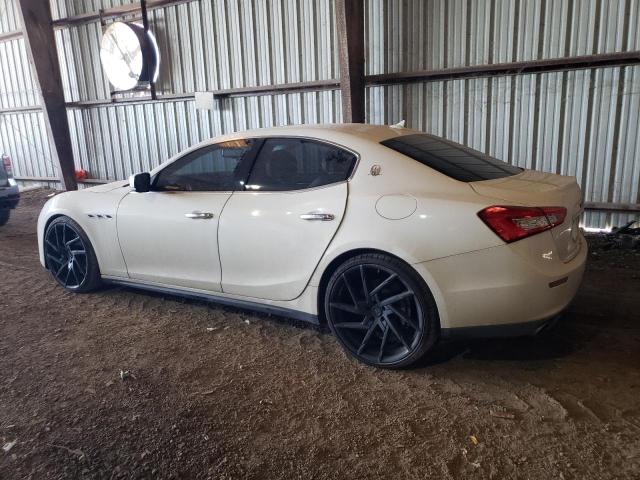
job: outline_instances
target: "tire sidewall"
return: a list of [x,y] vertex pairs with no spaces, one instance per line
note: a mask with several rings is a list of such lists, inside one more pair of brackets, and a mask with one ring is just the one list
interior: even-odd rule
[[8,223],[10,216],[10,209],[6,209],[2,208],[4,209],[0,209],[0,226],[2,226]]
[[64,224],[74,230],[80,237],[87,253],[87,275],[80,286],[71,288],[67,287],[57,278],[52,270],[49,266],[49,262],[45,260],[48,270],[56,282],[66,290],[75,293],[84,293],[92,290],[98,287],[100,283],[100,272],[96,256],[91,243],[88,237],[80,225],[75,221],[69,217],[65,216],[61,216],[50,222],[44,234],[44,238],[46,239],[51,229],[60,224]]
[[[333,272],[325,290],[323,302],[325,316],[328,326],[343,348],[349,355],[366,364],[380,368],[395,369],[407,367],[418,360],[438,342],[440,327],[439,318],[434,298],[425,282],[411,267],[401,260],[391,256],[382,254],[361,254],[346,261]],[[396,362],[390,363],[382,363],[372,362],[355,355],[344,342],[333,325],[329,306],[331,293],[341,275],[352,268],[359,265],[367,265],[383,267],[392,270],[402,278],[414,291],[422,313],[424,327],[420,334],[418,345],[408,356]]]

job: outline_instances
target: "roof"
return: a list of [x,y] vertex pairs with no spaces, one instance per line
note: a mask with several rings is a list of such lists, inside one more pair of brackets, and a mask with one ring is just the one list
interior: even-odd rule
[[278,135],[311,137],[331,140],[337,137],[343,137],[347,136],[370,141],[378,143],[384,140],[395,137],[418,132],[409,129],[392,127],[385,125],[357,124],[356,123],[346,123],[342,124],[329,124],[295,125],[257,129],[240,132],[219,137],[215,140],[222,140],[228,138],[233,138],[255,136],[274,136]]

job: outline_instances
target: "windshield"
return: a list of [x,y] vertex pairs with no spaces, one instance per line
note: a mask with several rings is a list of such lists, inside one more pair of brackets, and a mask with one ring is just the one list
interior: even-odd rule
[[449,177],[459,181],[470,182],[495,179],[515,175],[521,173],[522,169],[459,144],[441,139],[427,134],[414,134],[393,138],[380,143],[419,162]]

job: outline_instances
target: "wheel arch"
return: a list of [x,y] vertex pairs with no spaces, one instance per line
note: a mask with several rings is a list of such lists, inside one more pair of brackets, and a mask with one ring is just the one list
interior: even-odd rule
[[43,243],[41,249],[42,247],[42,252],[43,256],[42,256],[45,268],[48,269],[48,264],[46,256],[44,254],[44,239],[45,237],[50,224],[57,218],[65,216],[69,216],[62,213],[54,213],[54,214],[48,217],[45,222],[44,225],[42,233]]
[[92,233],[70,212],[66,210],[57,210],[47,217],[43,224],[42,235],[42,241],[40,246],[42,257],[42,263],[45,268],[48,268],[46,257],[44,254],[44,240],[47,230],[52,222],[58,218],[62,217],[66,217],[72,220],[79,225],[88,239],[94,249],[99,268],[102,266],[99,254],[95,249],[94,245],[95,245]]
[[445,311],[440,291],[432,277],[425,278],[424,269],[417,270],[415,266],[398,256],[387,251],[376,248],[365,247],[361,248],[355,248],[341,253],[331,260],[327,265],[322,273],[318,286],[316,302],[317,302],[318,321],[322,325],[326,325],[326,320],[324,312],[324,295],[330,278],[337,268],[345,262],[354,257],[363,254],[382,254],[393,258],[403,263],[413,271],[424,283],[430,292],[434,299],[440,322],[442,325],[442,316]]

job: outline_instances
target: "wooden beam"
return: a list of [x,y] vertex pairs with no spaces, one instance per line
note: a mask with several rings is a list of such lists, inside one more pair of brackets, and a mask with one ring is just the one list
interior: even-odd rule
[[65,190],[77,190],[77,185],[75,177],[72,146],[57,50],[54,35],[49,1],[35,0],[19,0],[19,11],[21,16],[26,49],[42,95],[42,104],[49,141],[52,147],[52,154],[57,164],[61,182]]
[[364,66],[364,0],[336,0],[336,15],[338,35],[339,61],[343,123],[363,123],[365,119],[365,89]]
[[0,42],[8,41],[16,39],[22,37],[22,31],[8,31],[10,32],[0,33]]
[[[103,8],[102,12],[98,11],[90,12],[78,15],[57,19],[53,21],[54,27],[74,26],[111,19],[126,17],[140,12],[142,8],[141,2],[137,2],[104,9]],[[201,0],[147,0],[146,5],[147,10],[150,10],[169,7]]]
[[340,88],[340,82],[337,80],[318,80],[312,81],[282,84],[268,85],[249,87],[243,87],[217,90],[213,92],[214,97],[218,98],[229,97],[239,97],[284,94],[311,91],[333,90]]
[[596,202],[584,202],[584,210],[606,211],[610,211],[630,213],[640,212],[640,204],[634,203],[618,203]]
[[640,51],[623,52],[572,57],[518,62],[476,65],[433,70],[427,70],[408,72],[400,72],[371,75],[366,77],[367,86],[373,86],[403,84],[418,82],[429,82],[464,78],[530,74],[593,68],[603,68],[636,64],[640,63]]
[[[54,177],[45,177],[23,176],[15,176],[14,179],[18,181],[41,182],[54,182],[59,183],[61,179]],[[87,184],[93,184],[98,185],[105,184],[117,181],[117,180],[91,179],[84,179],[78,181],[78,183]],[[121,181],[126,182],[126,179]]]

